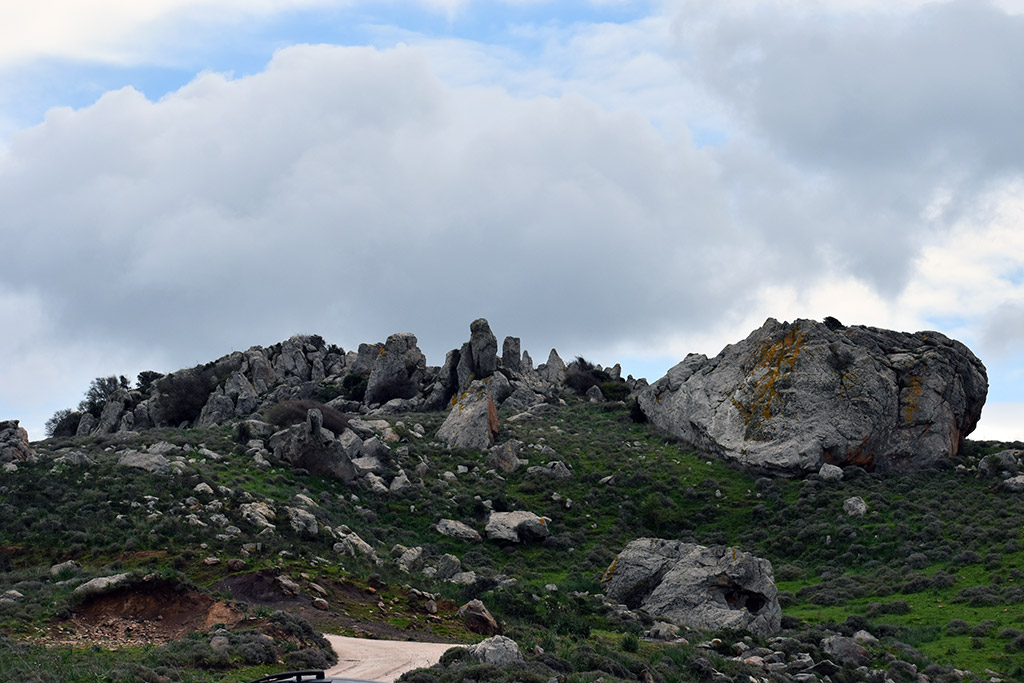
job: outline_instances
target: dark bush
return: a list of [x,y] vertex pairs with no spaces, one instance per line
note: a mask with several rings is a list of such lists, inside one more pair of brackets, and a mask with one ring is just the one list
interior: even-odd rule
[[964,635],[969,631],[969,626],[967,622],[961,619],[953,619],[946,625],[946,633],[951,636]]
[[984,620],[971,630],[972,635],[978,637],[985,637],[989,636],[998,624],[993,620]]
[[368,384],[368,374],[349,374],[344,377],[342,381],[342,394],[347,400],[362,401],[365,397],[365,395]]
[[339,435],[349,428],[349,418],[342,413],[324,404],[307,400],[293,400],[279,403],[272,406],[267,410],[266,417],[267,422],[279,428],[284,428],[307,421],[308,410],[315,409],[320,410],[323,416],[323,427]]
[[600,386],[602,393],[607,400],[623,401],[629,396],[630,390],[626,382],[613,380],[611,381],[603,382]]
[[75,436],[79,424],[83,415],[83,413],[69,409],[60,409],[45,423],[45,433],[47,437],[60,438],[65,438]]
[[154,371],[142,371],[137,376],[137,382],[136,389],[145,394],[149,392],[154,382],[164,377],[164,374]]
[[165,424],[176,427],[183,424],[190,425],[200,416],[202,410],[218,383],[216,375],[211,368],[199,367],[170,374],[157,381],[156,385],[160,393],[158,404]]

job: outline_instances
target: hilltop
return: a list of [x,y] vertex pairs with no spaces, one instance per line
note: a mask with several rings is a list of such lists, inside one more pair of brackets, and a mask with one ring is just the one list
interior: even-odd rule
[[[919,468],[870,468],[854,464],[781,472],[743,466],[715,447],[701,449],[646,421],[645,396],[659,387],[577,359],[566,365],[554,350],[538,368],[509,336],[500,354],[486,321],[475,321],[468,342],[437,368],[428,367],[409,333],[346,352],[313,335],[253,349],[165,376],[144,373],[133,386],[119,378],[97,378],[80,407],[55,416],[51,439],[17,446],[0,479],[0,628],[0,668],[39,671],[44,680],[244,680],[285,667],[323,666],[331,658],[318,632],[472,642],[500,631],[517,642],[526,659],[510,667],[477,664],[456,650],[437,669],[407,674],[408,680],[688,680],[878,680],[1020,678],[1024,673],[1024,623],[1020,531],[1024,516],[1017,479],[1023,445],[963,441]],[[756,557],[771,561],[782,619],[765,632],[751,624],[710,631],[651,615],[650,586],[634,596],[609,597],[608,578],[627,565],[625,548],[642,537],[727,549],[732,558]],[[458,609],[480,599],[489,614]],[[774,378],[783,394],[798,378]],[[759,614],[759,602],[729,612]]]

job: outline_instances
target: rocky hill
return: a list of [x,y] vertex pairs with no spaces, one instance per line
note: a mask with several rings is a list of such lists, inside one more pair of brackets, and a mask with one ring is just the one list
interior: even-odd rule
[[486,320],[472,323],[469,340],[439,367],[428,367],[411,333],[346,352],[315,337],[299,337],[170,374],[143,373],[134,388],[123,378],[97,378],[79,409],[60,412],[51,423],[53,437],[31,444],[15,421],[0,423],[0,670],[35,676],[29,680],[245,680],[286,667],[325,666],[331,656],[318,632],[470,642],[502,634],[510,639],[450,652],[438,667],[405,675],[411,680],[924,680],[1014,679],[1024,675],[1024,588],[1020,588],[1023,444],[980,444],[963,440],[977,421],[986,387],[984,366],[964,347],[935,333],[906,334],[808,321],[768,324],[714,359],[692,356],[651,385],[578,358],[566,365],[555,351],[537,368],[514,337],[505,338],[501,355]]

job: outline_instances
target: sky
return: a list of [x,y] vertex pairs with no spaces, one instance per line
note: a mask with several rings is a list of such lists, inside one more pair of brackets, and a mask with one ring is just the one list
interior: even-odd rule
[[93,377],[179,369],[307,332],[347,348],[412,331],[433,366],[468,339],[470,321],[485,316],[498,338],[517,335],[538,364],[555,347],[566,360],[578,355],[654,381],[691,351],[714,355],[767,319],[824,318],[907,331],[936,330],[966,343],[988,367],[990,395],[974,439],[1024,440],[1024,77],[1024,0],[649,0],[87,0],[0,4],[0,419],[20,419],[35,440],[53,411],[77,405]]

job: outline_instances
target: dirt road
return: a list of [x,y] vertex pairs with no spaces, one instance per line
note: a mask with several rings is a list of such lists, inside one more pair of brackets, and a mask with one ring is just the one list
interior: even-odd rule
[[412,669],[429,666],[438,662],[442,654],[454,645],[447,643],[434,643],[376,640],[329,635],[324,635],[331,643],[339,658],[338,664],[328,671],[326,675],[363,679],[388,683],[395,681],[400,675]]

